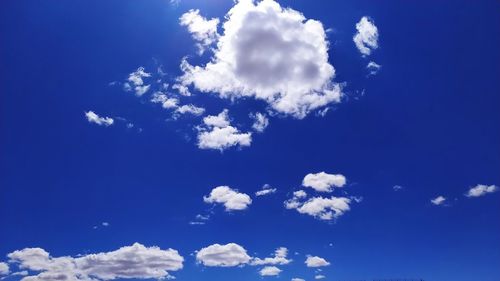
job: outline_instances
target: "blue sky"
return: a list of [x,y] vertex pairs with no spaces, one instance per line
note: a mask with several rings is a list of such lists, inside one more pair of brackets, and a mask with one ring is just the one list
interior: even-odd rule
[[[182,0],[28,1],[7,0],[0,4],[0,218],[0,279],[15,280],[150,280],[174,277],[178,280],[294,280],[353,280],[377,278],[422,278],[426,280],[498,280],[500,276],[500,185],[499,7],[498,1],[405,1],[278,1],[250,2]],[[381,67],[368,69],[370,61]],[[264,188],[266,195],[255,195]]]

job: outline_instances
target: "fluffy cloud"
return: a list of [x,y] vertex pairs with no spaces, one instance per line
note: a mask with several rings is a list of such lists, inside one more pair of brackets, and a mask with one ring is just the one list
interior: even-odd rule
[[112,118],[108,117],[100,117],[99,115],[92,111],[88,111],[84,113],[86,114],[85,115],[88,121],[88,122],[98,124],[98,125],[111,126],[114,122],[114,120]]
[[267,266],[265,267],[259,271],[259,274],[262,276],[275,276],[279,275],[279,274],[282,270],[275,266]]
[[324,172],[313,174],[311,173],[306,175],[303,180],[302,185],[306,187],[310,187],[314,189],[319,192],[332,192],[332,187],[343,187],[346,183],[346,179],[343,175],[339,174],[328,174]]
[[262,189],[256,192],[255,195],[258,196],[262,196],[271,194],[276,192],[277,190],[276,188],[272,188],[270,185],[266,184],[262,187]]
[[141,96],[145,94],[149,89],[151,85],[145,85],[144,82],[143,78],[147,78],[151,77],[151,73],[147,73],[144,68],[145,67],[139,67],[137,70],[129,74],[129,76],[127,80],[129,82],[124,83],[124,89],[127,91],[131,91],[133,88],[137,96]]
[[246,146],[250,146],[252,138],[251,132],[243,133],[236,128],[230,125],[230,122],[227,109],[215,116],[208,116],[204,118],[203,123],[204,125],[199,127],[198,140],[198,147],[202,149],[214,149],[223,150],[233,146],[238,146],[242,147]]
[[180,18],[180,24],[187,27],[193,38],[197,41],[197,45],[200,56],[205,50],[205,48],[209,46],[215,42],[218,38],[217,27],[220,19],[215,18],[208,20],[200,15],[198,10],[190,10],[182,15]]
[[269,119],[264,114],[257,112],[259,113],[254,114],[250,114],[250,116],[253,120],[254,118],[254,123],[252,124],[252,128],[257,132],[263,132],[267,127],[269,124]]
[[430,200],[432,204],[436,205],[440,205],[444,204],[444,203],[446,200],[446,198],[442,196],[437,196],[437,197]]
[[228,186],[221,186],[214,188],[208,196],[204,196],[204,202],[209,203],[215,203],[224,204],[226,211],[240,210],[244,210],[248,208],[248,207],[252,202],[251,197],[244,193],[240,193],[237,191],[232,189]]
[[0,275],[8,275],[10,271],[9,272],[9,267],[7,263],[1,262],[0,263]]
[[498,191],[498,187],[494,185],[488,185],[490,186],[479,184],[478,185],[469,189],[465,196],[470,197],[478,197],[483,196],[489,193],[492,193]]
[[307,267],[311,267],[315,268],[318,267],[322,267],[330,265],[330,263],[323,258],[316,256],[307,256],[305,263]]
[[275,257],[269,257],[262,259],[258,258],[254,258],[251,263],[251,265],[285,265],[291,262],[293,260],[287,258],[288,253],[288,249],[284,247],[279,247],[281,248],[276,249],[274,256]]
[[196,260],[206,266],[217,267],[232,267],[245,264],[249,262],[251,258],[243,247],[235,243],[229,243],[225,245],[214,244],[207,247],[203,248],[197,252],[196,256]]
[[184,258],[180,256],[176,250],[171,249],[163,250],[157,247],[146,247],[138,243],[136,243],[131,246],[123,247],[115,251],[81,256],[76,258],[68,256],[60,257],[51,257],[48,252],[40,248],[28,248],[10,253],[8,256],[10,262],[18,264],[19,268],[40,272],[32,276],[23,277],[22,281],[51,281],[55,280],[82,281],[111,280],[121,278],[149,279],[153,278],[157,279],[170,278],[169,271],[176,271],[182,269]]
[[376,75],[379,71],[382,66],[373,61],[370,61],[367,65],[366,67],[369,72],[368,76]]
[[307,19],[299,12],[288,8],[284,9],[274,0],[260,1],[255,3],[251,0],[239,0],[226,15],[226,20],[223,24],[223,33],[218,39],[214,55],[205,66],[194,66],[183,60],[181,67],[184,73],[178,80],[184,86],[192,85],[200,91],[217,93],[221,98],[238,98],[251,97],[265,101],[277,112],[303,119],[311,111],[333,103],[339,103],[342,95],[340,86],[332,81],[335,75],[334,67],[328,63],[328,44],[323,26],[319,21]]
[[299,198],[295,197],[290,200],[284,202],[287,209],[296,209],[299,213],[304,214],[310,215],[316,218],[323,220],[331,220],[339,217],[345,213],[345,212],[350,210],[351,199],[344,197],[336,197],[332,196],[331,198],[313,197],[308,200],[304,202],[299,200]]
[[360,20],[356,25],[357,32],[353,38],[356,46],[363,56],[370,55],[373,49],[378,49],[378,35],[379,37],[378,29],[372,21],[368,17],[364,16]]

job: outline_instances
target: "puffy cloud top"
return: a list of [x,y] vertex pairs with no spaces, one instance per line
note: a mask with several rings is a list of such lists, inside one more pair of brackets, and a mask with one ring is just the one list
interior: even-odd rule
[[316,256],[308,256],[305,262],[306,266],[309,267],[322,267],[330,265],[330,263],[323,258]]
[[244,193],[240,193],[237,191],[232,189],[228,186],[220,186],[213,189],[209,195],[204,197],[204,202],[209,203],[217,203],[224,204],[226,211],[241,210],[247,209],[252,202],[250,196]]
[[346,179],[343,175],[339,174],[328,174],[324,172],[314,174],[312,173],[306,175],[303,180],[302,185],[306,187],[310,187],[314,189],[319,192],[331,192],[333,187],[343,187],[346,183]]
[[197,252],[196,257],[197,261],[201,263],[206,266],[217,267],[231,267],[240,265],[245,264],[249,262],[251,258],[243,247],[235,243],[229,243],[225,245],[214,244],[207,247],[203,248]]
[[279,274],[282,270],[275,266],[267,266],[265,267],[259,271],[260,275],[263,276],[275,276],[279,275]]
[[276,2],[272,0],[254,2],[250,0],[239,0],[226,15],[226,20],[223,24],[223,34],[217,39],[217,47],[211,60],[204,66],[194,66],[185,61],[180,65],[184,73],[178,80],[184,85],[191,85],[203,92],[213,92],[224,98],[235,98],[252,97],[265,101],[277,112],[300,118],[305,117],[309,112],[331,103],[340,102],[341,96],[340,86],[332,81],[335,74],[334,67],[328,63],[328,44],[323,26],[319,21],[307,19],[299,12],[291,9],[284,9]]

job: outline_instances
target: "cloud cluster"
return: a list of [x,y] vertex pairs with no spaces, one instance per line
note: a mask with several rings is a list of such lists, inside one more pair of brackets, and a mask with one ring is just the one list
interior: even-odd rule
[[[234,99],[252,97],[267,102],[274,111],[299,118],[305,117],[308,113],[331,103],[339,103],[342,95],[340,86],[332,81],[335,75],[334,67],[328,63],[328,44],[323,26],[319,21],[307,19],[299,12],[289,8],[285,9],[273,0],[254,2],[250,0],[239,0],[227,14],[223,26],[223,34],[217,37],[217,46],[210,61],[205,66],[192,66],[185,59],[181,64],[183,75],[178,78],[179,83],[185,86],[192,85],[200,91],[217,93],[221,98]],[[191,11],[188,15],[201,21],[196,11]],[[209,34],[214,34],[211,26]],[[206,38],[214,39],[216,35]],[[204,31],[200,34],[208,34]]]
[[196,252],[196,258],[197,262],[210,267],[231,267],[247,265],[256,266],[265,266],[258,272],[262,276],[276,276],[283,271],[274,265],[285,265],[291,262],[292,260],[287,259],[288,249],[284,247],[277,248],[274,255],[275,256],[262,259],[258,258],[253,258],[247,254],[247,250],[243,247],[235,243],[229,243],[224,245],[218,244],[214,244],[206,247]]
[[469,189],[465,196],[470,197],[478,197],[486,195],[486,194],[495,192],[499,190],[498,186],[492,185],[485,185],[479,184]]
[[356,46],[363,56],[367,56],[371,54],[372,50],[377,49],[378,47],[378,38],[379,36],[378,29],[370,18],[365,16],[360,19],[356,26],[357,33],[354,35],[353,40]]
[[231,126],[227,108],[219,114],[215,116],[208,116],[203,119],[203,125],[198,127],[198,147],[202,149],[216,149],[222,151],[230,147],[237,146],[243,147],[250,146],[252,139],[252,133],[249,132],[245,133],[240,132],[236,127]]
[[251,259],[246,250],[241,246],[235,243],[229,243],[224,245],[216,244],[211,245],[207,247],[203,248],[196,253],[196,260],[206,266],[215,267],[232,267],[247,264]]
[[[329,198],[318,196],[314,196],[307,199],[307,193],[303,190],[299,190],[294,192],[292,197],[284,202],[285,208],[290,209],[296,209],[299,213],[309,215],[321,220],[331,220],[342,216],[345,212],[349,211],[352,200],[359,203],[363,199],[356,197],[340,197],[332,196]],[[310,187],[316,192],[333,192],[335,188],[343,187],[346,183],[346,178],[340,174],[330,174],[323,172],[317,173],[309,173],[303,178],[302,185],[305,187]]]
[[85,113],[85,117],[87,118],[88,122],[103,126],[109,126],[113,125],[114,121],[113,118],[107,117],[102,117],[92,111],[88,111],[86,112]]
[[314,267],[312,268],[322,267],[330,265],[330,263],[326,260],[323,258],[316,256],[307,256],[305,263],[307,267]]
[[231,189],[229,186],[218,186],[212,190],[208,196],[203,197],[205,203],[218,203],[224,205],[226,211],[240,210],[244,210],[248,208],[248,207],[252,202],[250,196],[244,193],[240,193],[236,190]]
[[124,87],[125,91],[130,91],[134,90],[135,94],[139,97],[143,95],[150,89],[151,85],[146,85],[144,82],[144,78],[148,78],[151,77],[151,73],[146,72],[144,68],[145,67],[139,67],[137,70],[129,74],[129,76],[127,80],[129,82],[124,83]]
[[311,173],[306,175],[303,180],[302,185],[305,187],[310,187],[319,192],[332,192],[334,187],[343,187],[346,183],[346,179],[343,175],[339,174],[329,174],[324,172],[314,173],[316,174]]
[[259,273],[261,276],[275,276],[279,275],[280,272],[282,272],[282,270],[275,266],[267,266],[263,268],[259,271]]
[[110,280],[122,278],[149,279],[162,279],[171,277],[168,272],[179,270],[183,268],[183,257],[175,250],[171,249],[163,250],[157,247],[146,247],[138,243],[136,243],[131,246],[123,247],[115,251],[92,254],[75,257],[66,256],[62,257],[53,257],[43,249],[39,248],[27,248],[13,252],[8,254],[9,262],[17,264],[19,268],[37,272],[36,275],[27,276],[22,279],[24,281],[52,281],[57,280],[80,281],[87,281]]
[[287,258],[288,253],[288,249],[284,247],[279,247],[281,248],[276,249],[273,257],[268,257],[263,259],[259,258],[254,258],[251,263],[253,265],[284,265],[288,264],[293,260]]
[[191,114],[196,116],[200,116],[205,112],[204,108],[193,105],[194,104],[179,105],[179,99],[174,97],[168,97],[165,93],[161,92],[156,92],[152,95],[151,102],[161,104],[162,107],[166,109],[173,109],[173,117],[176,118],[182,115],[187,114]]
[[203,54],[206,48],[214,43],[218,39],[217,27],[219,23],[219,19],[215,18],[208,20],[200,15],[198,10],[189,10],[180,17],[180,24],[187,27],[192,36],[197,42],[198,52],[200,55]]

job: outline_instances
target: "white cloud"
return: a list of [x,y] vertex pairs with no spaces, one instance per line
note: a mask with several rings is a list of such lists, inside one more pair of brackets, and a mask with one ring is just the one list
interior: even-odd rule
[[438,197],[431,199],[431,203],[435,205],[442,205],[446,200],[446,198],[442,196],[438,196]]
[[235,243],[229,243],[225,245],[214,244],[207,247],[203,248],[196,253],[196,260],[206,266],[217,267],[232,267],[247,264],[251,258],[243,247]]
[[187,27],[193,38],[197,41],[198,52],[201,56],[205,50],[205,49],[216,41],[218,37],[217,28],[218,22],[219,24],[219,19],[215,18],[208,20],[200,15],[198,10],[190,10],[182,15],[180,18],[180,24]]
[[492,185],[486,186],[488,185],[486,185],[479,184],[474,187],[470,188],[466,194],[464,195],[467,197],[478,197],[486,195],[488,193],[492,193],[498,191],[498,186]]
[[10,271],[9,272],[9,267],[7,263],[1,262],[0,263],[0,275],[8,275]]
[[310,215],[316,218],[323,220],[331,220],[339,217],[345,213],[345,212],[350,210],[351,199],[344,197],[336,197],[332,196],[331,198],[313,197],[308,200],[304,202],[299,201],[296,197],[292,198],[291,200],[285,201],[285,207],[288,209],[296,209],[299,213],[304,214]]
[[191,114],[196,116],[200,116],[205,112],[204,108],[193,105],[194,104],[179,105],[179,100],[176,98],[169,97],[165,94],[161,92],[157,92],[152,95],[151,101],[153,103],[157,103],[161,104],[163,108],[168,109],[173,109],[174,111],[173,115],[175,119],[181,115],[187,114]]
[[196,106],[192,104],[186,104],[188,105],[183,105],[178,107],[175,111],[176,114],[191,114],[197,116],[198,116],[202,115],[205,111],[205,109],[201,107]]
[[141,86],[136,86],[135,88],[135,92],[137,96],[141,96],[145,94],[150,88],[151,85],[143,85]]
[[165,94],[161,92],[157,92],[153,94],[151,100],[149,100],[153,103],[157,103],[161,104],[163,108],[167,109],[178,108],[178,106],[179,100],[176,98],[170,98]]
[[326,276],[324,275],[318,274],[320,275],[315,275],[314,279],[315,278],[317,280],[326,278]]
[[212,115],[204,117],[203,121],[206,126],[213,127],[217,127],[221,128],[225,127],[230,126],[230,122],[227,109],[224,109],[222,112],[217,115],[213,116]]
[[262,185],[262,189],[256,192],[255,193],[256,196],[262,196],[271,194],[276,192],[277,190],[276,188],[272,188],[270,185],[266,184],[263,187]]
[[198,147],[202,149],[217,149],[221,151],[230,147],[237,146],[243,147],[246,146],[250,146],[252,139],[252,133],[249,132],[245,133],[240,132],[238,129],[230,125],[229,121],[227,108],[218,115],[205,117],[203,121],[204,125],[199,127],[198,140]]
[[250,116],[253,120],[254,118],[254,123],[252,124],[252,128],[257,132],[263,132],[267,127],[269,124],[269,119],[265,116],[267,115],[258,112],[254,114],[250,114]]
[[343,187],[346,183],[346,179],[343,175],[339,174],[328,174],[324,172],[313,174],[311,173],[306,175],[303,180],[302,185],[306,187],[310,187],[314,189],[319,192],[332,192],[332,187]]
[[298,190],[293,193],[293,197],[290,199],[284,202],[287,209],[295,209],[299,207],[299,206],[303,204],[304,203],[300,201],[307,196],[307,194],[306,192],[302,190]]
[[366,67],[369,72],[368,76],[372,75],[376,75],[379,71],[382,66],[373,61],[370,61],[367,65]]
[[281,248],[276,249],[274,255],[274,257],[269,257],[262,259],[258,258],[254,258],[251,263],[251,265],[285,265],[291,262],[293,260],[287,258],[288,253],[288,249],[284,247],[279,247]]
[[399,185],[394,185],[393,188],[394,191],[398,191],[404,188],[403,186]]
[[231,189],[229,186],[221,186],[214,188],[211,192],[209,196],[204,196],[203,198],[205,203],[215,203],[224,204],[226,211],[240,210],[244,210],[248,208],[248,207],[252,202],[251,197],[244,193],[240,193],[236,190]]
[[315,268],[318,267],[322,267],[330,265],[330,263],[323,258],[316,256],[307,256],[305,263],[307,267],[311,267]]
[[305,281],[305,279],[299,278],[292,278],[291,281]]
[[184,73],[178,80],[184,86],[192,85],[200,91],[217,93],[220,97],[233,99],[251,97],[266,101],[274,111],[299,118],[305,117],[308,113],[331,103],[338,103],[342,99],[341,87],[332,81],[335,75],[334,67],[328,63],[328,44],[322,23],[315,20],[308,20],[299,12],[289,8],[284,9],[274,0],[254,2],[250,0],[239,0],[229,11],[223,24],[224,33],[218,38],[214,55],[205,66],[192,66],[184,59],[180,66]]
[[88,122],[98,124],[98,125],[111,126],[114,122],[114,120],[112,118],[108,117],[101,117],[97,114],[92,111],[88,111],[84,113],[86,114],[85,115],[88,121]]
[[179,84],[175,84],[171,87],[176,90],[180,95],[187,96],[191,96],[191,93],[186,85]]
[[124,88],[127,92],[132,90],[132,84],[134,87],[135,93],[137,96],[141,96],[146,93],[149,89],[151,85],[144,85],[144,79],[142,78],[147,78],[151,77],[151,73],[146,73],[144,67],[139,67],[137,70],[129,74],[128,81],[129,82],[124,83]]
[[275,276],[279,275],[279,274],[282,270],[275,266],[267,266],[265,267],[259,271],[259,274],[262,276]]
[[40,272],[34,275],[23,278],[23,281],[51,281],[55,280],[82,281],[111,280],[120,278],[157,279],[170,278],[169,272],[182,269],[184,258],[179,255],[177,251],[172,249],[162,250],[157,247],[146,247],[138,243],[136,243],[131,246],[123,247],[115,251],[92,254],[76,257],[65,256],[63,257],[51,257],[48,252],[40,248],[28,248],[10,253],[8,256],[10,262],[18,264],[19,268]]
[[25,270],[23,271],[15,272],[10,275],[11,276],[25,276],[29,275],[29,272]]
[[379,36],[378,29],[375,25],[372,20],[365,16],[360,19],[360,20],[356,25],[357,32],[353,38],[356,46],[363,56],[370,55],[373,49],[378,49],[378,38]]

